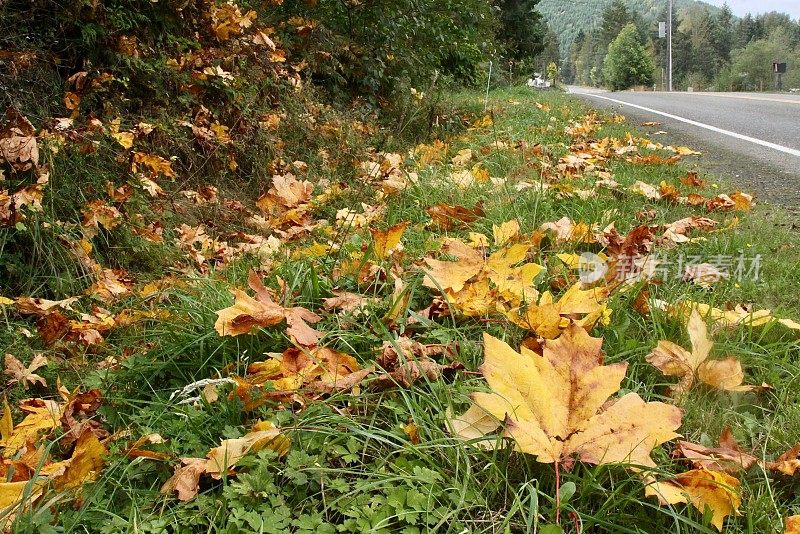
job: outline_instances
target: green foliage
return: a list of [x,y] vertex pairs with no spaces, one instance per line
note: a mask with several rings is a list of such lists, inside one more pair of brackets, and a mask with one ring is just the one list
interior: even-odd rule
[[[565,59],[570,46],[576,39],[580,32],[589,33],[599,28],[604,12],[614,0],[573,0],[566,2],[562,0],[541,0],[537,8],[542,14],[547,23],[559,37],[559,44]],[[625,6],[630,10],[649,22],[656,20],[665,6],[665,0],[624,0]],[[697,0],[676,0],[675,5],[679,12],[688,6],[697,5],[703,5],[715,12],[718,8],[709,5]],[[666,20],[662,18],[657,20]]]
[[544,41],[547,28],[536,8],[540,0],[498,0],[497,5],[500,12],[499,18],[501,23],[498,33],[499,40],[505,44],[508,57],[515,60],[531,59],[539,54],[544,48]]
[[461,82],[468,83],[474,80],[475,70],[487,51],[492,48],[496,19],[488,3],[477,0],[448,0],[434,3],[417,0],[394,0],[383,2],[341,2],[326,0],[319,2],[284,2],[272,17],[276,21],[294,20],[298,17],[315,28],[309,33],[285,32],[283,36],[286,44],[308,62],[316,81],[337,88],[344,95],[355,93],[389,97],[398,85],[427,87],[438,73],[452,76]]
[[638,85],[650,85],[653,80],[654,66],[643,44],[639,41],[637,29],[633,24],[629,24],[621,31],[619,35],[609,46],[608,53],[605,59],[604,70],[605,79],[610,88],[617,90],[626,89]]
[[742,90],[776,90],[776,78],[773,72],[773,61],[787,62],[787,72],[783,77],[783,84],[785,88],[800,87],[800,47],[793,46],[791,37],[784,31],[777,29],[767,38],[753,41],[743,48],[733,52],[731,62],[732,82],[735,88]]
[[[727,5],[719,8],[700,2],[676,2],[676,12],[673,22],[673,78],[676,89],[692,87],[698,90],[775,90],[775,79],[771,74],[772,62],[778,57],[790,64],[795,62],[795,52],[800,42],[800,24],[787,15],[779,13],[770,13],[756,16],[748,15],[740,19],[735,18]],[[613,38],[625,23],[634,22],[656,68],[656,84],[662,87],[667,81],[661,78],[667,62],[666,39],[656,38],[657,22],[667,20],[667,10],[663,4],[635,3],[613,0],[609,5],[601,2],[589,7],[579,6],[577,20],[583,20],[583,10],[601,10],[601,5],[607,5],[600,22],[584,21],[565,55],[564,72],[572,82],[587,85],[599,85],[604,82],[602,74],[610,34]],[[541,8],[556,29],[562,24],[557,13],[553,13],[545,0]],[[791,70],[784,78],[784,88],[797,87],[798,82],[793,76]],[[740,60],[734,64],[733,56],[738,53]],[[765,59],[769,52],[774,54],[774,59]],[[742,51],[748,47],[752,48],[742,56]]]

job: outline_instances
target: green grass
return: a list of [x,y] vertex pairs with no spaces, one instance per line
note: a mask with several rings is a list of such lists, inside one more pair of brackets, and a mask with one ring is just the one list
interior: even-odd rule
[[[360,318],[327,314],[317,328],[325,333],[323,344],[354,355],[363,365],[371,363],[383,342],[402,334],[424,343],[455,343],[468,373],[458,373],[453,380],[420,381],[411,388],[341,394],[303,404],[268,404],[248,413],[236,398],[186,406],[169,400],[173,392],[194,381],[243,371],[247,363],[291,346],[281,327],[262,329],[252,335],[220,338],[214,331],[215,312],[231,304],[230,287],[244,288],[252,258],[189,280],[188,286],[169,289],[154,301],[131,298],[116,307],[143,308],[152,305],[168,311],[171,318],[114,330],[100,348],[81,354],[47,348],[19,333],[33,324],[0,307],[7,328],[0,335],[0,344],[26,362],[35,350],[46,350],[52,361],[45,375],[52,384],[59,373],[69,386],[98,387],[105,397],[99,417],[112,432],[126,430],[134,438],[156,432],[168,440],[159,450],[172,454],[172,463],[124,456],[127,439],[109,442],[111,453],[99,479],[83,488],[78,505],[40,506],[19,515],[14,532],[41,532],[52,523],[64,532],[498,532],[536,532],[556,519],[554,468],[512,451],[508,442],[491,451],[474,448],[445,431],[446,414],[466,408],[470,393],[487,387],[476,371],[482,361],[481,334],[486,330],[516,346],[526,333],[503,321],[449,317],[390,329],[380,320],[390,305],[391,285],[380,280],[364,286],[351,276],[332,278],[341,261],[370,244],[368,231],[336,232],[340,253],[321,258],[275,259],[270,280],[283,279],[294,304],[317,309],[334,288],[356,291],[382,299]],[[491,95],[494,126],[468,132],[450,141],[448,158],[468,146],[494,177],[515,177],[499,190],[477,185],[463,192],[440,180],[450,171],[445,164],[419,168],[420,182],[388,200],[379,227],[410,221],[403,241],[411,310],[424,309],[438,292],[422,287],[413,263],[436,249],[442,233],[430,227],[426,208],[441,202],[470,207],[483,200],[486,218],[446,234],[465,238],[469,230],[491,235],[492,225],[516,218],[525,233],[564,216],[603,226],[612,220],[623,234],[640,223],[634,215],[646,206],[657,211],[653,224],[668,223],[702,211],[630,195],[620,198],[603,192],[587,201],[513,189],[516,180],[538,181],[539,169],[532,147],[538,143],[554,165],[571,143],[563,128],[586,113],[582,105],[562,94],[507,90]],[[770,383],[775,390],[761,395],[721,393],[698,387],[680,401],[685,416],[680,431],[687,440],[714,446],[722,428],[729,425],[742,445],[760,457],[773,458],[800,440],[800,408],[796,402],[800,376],[798,336],[783,328],[738,328],[715,333],[715,355],[740,357],[750,384]],[[652,296],[672,302],[685,297],[723,307],[725,303],[749,303],[774,310],[778,316],[800,319],[796,295],[800,261],[800,240],[781,215],[758,208],[732,230],[708,235],[708,240],[663,252],[668,259],[678,255],[763,254],[762,279],[722,281],[709,291],[692,287],[674,275],[652,289]],[[689,506],[661,507],[646,497],[640,480],[622,467],[577,465],[561,479],[563,531],[635,533],[716,532],[703,514]],[[629,296],[615,295],[610,324],[596,328],[593,335],[602,336],[607,362],[629,362],[623,391],[635,391],[647,400],[665,400],[666,379],[644,360],[659,339],[667,339],[689,346],[684,325],[660,312],[645,317],[631,307]],[[293,443],[286,458],[264,450],[239,462],[236,476],[217,481],[203,477],[200,496],[184,504],[158,491],[180,457],[202,457],[222,439],[240,436],[258,419],[276,421]],[[780,531],[783,516],[800,513],[799,482],[753,469],[742,476],[742,516],[727,518],[725,533],[761,533]],[[607,164],[619,184],[676,182],[686,172],[679,166],[642,166],[614,160]],[[125,262],[157,277],[173,262],[177,251],[126,251]],[[329,218],[340,208],[376,202],[373,190],[355,189],[319,210]],[[551,267],[539,285],[543,291],[556,270],[555,252],[587,249],[579,246],[534,251],[534,259]],[[688,464],[669,458],[669,443],[652,454],[664,475],[687,470]],[[527,141],[529,150],[480,152],[494,141]],[[480,112],[478,95],[453,95],[452,106]],[[594,137],[623,136],[630,128],[623,124],[607,124]],[[122,361],[117,370],[97,369],[96,364],[111,355]],[[419,443],[413,443],[402,427],[411,421],[419,428]],[[596,178],[578,179],[575,187],[588,187]],[[12,400],[27,396],[18,387],[10,392]],[[550,106],[550,113],[536,108],[534,100]],[[727,221],[732,215],[712,213],[710,217]],[[734,191],[720,183],[718,192]],[[321,230],[311,239],[325,240]]]

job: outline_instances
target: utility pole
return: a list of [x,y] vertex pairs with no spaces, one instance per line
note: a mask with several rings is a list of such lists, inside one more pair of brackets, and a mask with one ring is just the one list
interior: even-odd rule
[[668,49],[668,91],[673,92],[673,0],[668,0],[668,18],[667,27]]

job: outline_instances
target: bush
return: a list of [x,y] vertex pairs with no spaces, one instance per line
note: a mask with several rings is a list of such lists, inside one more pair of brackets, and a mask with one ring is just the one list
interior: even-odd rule
[[609,46],[609,50],[604,63],[604,74],[607,85],[614,90],[622,90],[638,85],[649,85],[653,84],[654,66],[650,57],[640,39],[638,31],[635,25],[631,23],[626,26]]

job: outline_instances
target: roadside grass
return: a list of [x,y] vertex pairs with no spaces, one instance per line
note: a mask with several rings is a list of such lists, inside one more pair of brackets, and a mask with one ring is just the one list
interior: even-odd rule
[[[335,288],[380,298],[361,315],[326,314],[316,328],[325,333],[322,343],[371,364],[383,344],[405,334],[422,343],[454,344],[465,369],[450,380],[420,380],[411,387],[375,392],[365,388],[315,401],[270,403],[248,412],[236,397],[221,393],[216,401],[181,404],[173,393],[196,381],[244,372],[248,364],[291,347],[282,327],[261,329],[250,335],[220,338],[214,330],[216,312],[232,304],[231,288],[246,288],[248,271],[259,266],[257,258],[242,258],[226,269],[181,278],[183,282],[146,298],[132,297],[118,305],[133,309],[158,309],[169,315],[115,330],[95,353],[55,353],[20,332],[32,325],[0,307],[6,327],[0,334],[0,344],[25,361],[35,351],[47,351],[53,362],[43,374],[53,384],[58,374],[68,387],[100,388],[105,400],[99,414],[112,432],[124,432],[132,439],[157,432],[168,441],[158,449],[170,455],[172,462],[126,457],[126,440],[110,441],[108,462],[98,480],[82,487],[77,506],[40,506],[20,514],[13,526],[13,532],[58,532],[319,532],[535,532],[556,520],[556,482],[553,467],[516,452],[498,436],[494,451],[469,445],[446,432],[447,413],[462,413],[472,392],[487,389],[477,370],[483,360],[481,334],[486,331],[516,347],[529,334],[507,322],[486,318],[403,319],[390,329],[381,319],[391,307],[392,286],[381,278],[365,284],[349,274],[335,276],[347,259],[369,258],[371,238],[367,229],[336,230],[333,220],[328,228],[278,254],[265,280],[275,290],[278,276],[292,304],[317,310]],[[492,226],[517,218],[524,235],[564,216],[602,228],[612,222],[623,235],[643,222],[636,215],[646,208],[654,211],[651,224],[666,224],[698,213],[719,220],[722,227],[737,216],[739,225],[662,253],[672,270],[661,285],[650,286],[651,297],[672,303],[686,298],[720,307],[743,302],[774,310],[777,317],[799,319],[800,239],[787,218],[770,208],[756,208],[753,213],[710,212],[628,193],[617,196],[603,191],[590,199],[514,187],[519,181],[539,182],[541,160],[555,166],[574,141],[564,130],[587,113],[582,104],[560,93],[511,89],[490,95],[491,125],[472,129],[450,140],[446,160],[468,147],[493,178],[509,178],[503,185],[477,184],[462,190],[446,180],[452,169],[444,163],[414,168],[420,181],[386,200],[386,213],[375,224],[382,228],[408,221],[402,251],[410,311],[424,309],[438,293],[422,286],[418,260],[438,250],[442,236],[466,238],[469,231],[492,235]],[[800,345],[797,334],[780,326],[750,327],[714,331],[715,356],[733,355],[742,360],[747,384],[769,383],[774,389],[760,394],[725,393],[698,386],[681,399],[684,439],[712,446],[726,425],[754,456],[771,460],[800,440]],[[664,508],[645,496],[641,480],[622,467],[578,465],[560,477],[562,531],[639,533],[716,532],[705,515],[687,504]],[[631,306],[638,289],[611,297],[611,320],[592,331],[603,338],[606,361],[630,364],[621,392],[635,391],[646,400],[673,402],[665,393],[671,383],[644,359],[662,338],[688,347],[685,324],[655,309],[645,316]],[[265,449],[238,462],[236,476],[202,480],[200,495],[185,503],[158,491],[181,457],[203,457],[223,439],[239,437],[256,420],[273,420],[293,442],[284,459]],[[742,516],[727,518],[725,533],[780,532],[783,517],[800,513],[800,482],[754,468],[742,476]],[[761,260],[760,278],[724,279],[707,290],[685,283],[674,267],[680,257],[712,258],[723,255]],[[679,165],[640,165],[614,159],[604,164],[624,189],[639,180],[656,186],[663,180],[688,192],[678,181],[687,171]],[[137,251],[109,249],[103,253],[159,278],[180,253],[166,246]],[[432,226],[426,208],[441,203],[471,208],[482,201],[485,215],[467,227],[444,231]],[[596,245],[553,245],[533,251],[533,261],[549,267],[537,284],[543,292],[558,277],[575,279],[554,254],[602,249]],[[380,202],[374,191],[361,190],[361,196],[344,196],[319,209],[332,219],[338,209]],[[671,458],[669,443],[652,454],[664,477],[688,469],[687,463]],[[604,116],[604,126],[591,136],[624,138],[632,126]],[[479,96],[469,93],[452,96],[451,106],[482,115]],[[324,255],[303,257],[304,246],[328,238],[340,247]],[[487,150],[488,145],[525,141],[522,150]],[[711,182],[702,194],[732,193],[728,184]],[[574,189],[590,188],[597,177],[574,178]],[[120,365],[98,370],[97,363],[115,357]],[[18,388],[8,391],[11,401],[26,394]],[[51,284],[53,295],[70,292]],[[413,422],[416,438],[406,429]]]

